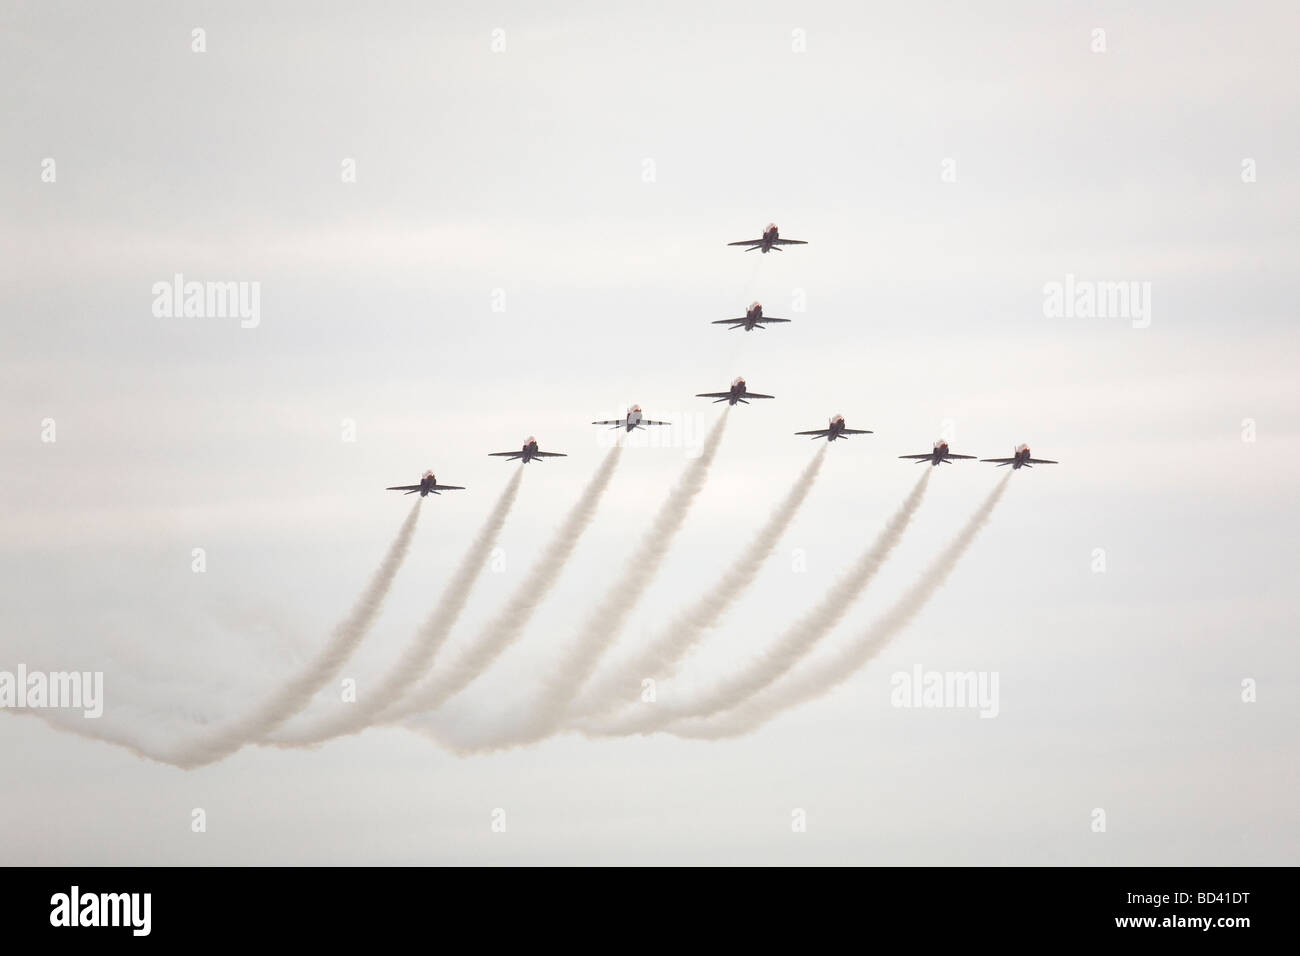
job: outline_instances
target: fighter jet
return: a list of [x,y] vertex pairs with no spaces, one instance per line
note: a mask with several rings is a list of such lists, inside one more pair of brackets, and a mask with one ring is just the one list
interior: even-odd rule
[[1016,447],[1014,456],[1010,458],[982,459],[983,462],[992,462],[1000,466],[1011,464],[1014,471],[1023,467],[1031,467],[1036,464],[1052,464],[1060,462],[1050,460],[1030,458],[1030,447],[1026,444],[1022,444]]
[[488,453],[492,456],[504,457],[508,459],[521,459],[525,464],[535,460],[542,460],[549,457],[568,457],[563,453],[543,452],[538,450],[538,445],[536,437],[529,437],[523,445],[520,451],[508,452]]
[[641,407],[633,404],[628,410],[624,419],[608,421],[596,421],[591,423],[597,425],[609,425],[616,429],[622,426],[628,432],[646,426],[670,425],[672,423],[644,419]]
[[832,442],[838,438],[846,438],[851,435],[872,434],[870,430],[862,430],[850,429],[846,427],[844,415],[834,415],[829,420],[829,427],[826,429],[797,432],[793,434],[812,436],[813,440],[824,438]]
[[743,328],[747,331],[757,328],[761,330],[765,328],[764,323],[786,323],[792,321],[784,318],[767,317],[763,316],[763,306],[755,300],[748,309],[746,315],[742,318],[735,318],[719,320],[714,320],[711,324],[719,324],[732,325],[732,330]]
[[732,382],[729,392],[705,393],[698,393],[696,397],[704,397],[716,399],[714,403],[726,401],[733,406],[738,403],[748,404],[748,399],[771,399],[775,396],[748,392],[744,377],[738,377]]
[[977,456],[951,454],[949,450],[948,441],[938,440],[934,442],[932,453],[899,456],[900,459],[910,459],[918,461],[929,461],[933,467],[943,463],[950,463],[957,459],[973,459]]
[[727,243],[731,246],[749,246],[748,252],[758,248],[765,254],[772,250],[783,251],[780,247],[784,245],[797,244],[807,244],[804,240],[780,239],[777,224],[771,223],[764,231],[761,238]]
[[392,486],[384,490],[398,490],[408,494],[419,492],[423,498],[431,493],[436,494],[446,490],[466,490],[461,486],[437,485],[435,474],[430,470],[426,470],[423,474],[419,484],[407,486]]

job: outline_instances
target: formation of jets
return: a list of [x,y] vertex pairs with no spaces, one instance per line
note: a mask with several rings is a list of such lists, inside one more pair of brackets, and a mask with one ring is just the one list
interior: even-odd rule
[[[746,251],[783,251],[782,246],[808,244],[802,240],[780,238],[778,227],[773,222],[764,230],[760,238],[733,242],[727,245],[748,247]],[[744,377],[737,377],[726,392],[698,393],[696,397],[713,399],[714,403],[747,404],[754,399],[773,399],[774,396],[749,391]],[[716,320],[711,324],[728,325],[733,329],[762,330],[767,323],[786,323],[791,320],[763,315],[762,305],[756,301],[748,308],[744,317]],[[831,416],[827,428],[796,432],[795,435],[833,441],[855,435],[874,434],[868,430],[847,428],[844,415]],[[640,406],[633,404],[622,419],[591,422],[593,425],[608,426],[628,432],[650,426],[665,426],[672,423],[646,419]],[[937,466],[959,460],[972,460],[975,456],[951,453],[947,440],[937,440],[930,452],[898,457]],[[519,451],[491,452],[491,456],[528,463],[554,457],[568,457],[563,453],[539,451],[537,438],[529,437]],[[1011,465],[1013,470],[1058,462],[1052,460],[1032,458],[1028,444],[1016,446],[1012,457],[980,459],[1000,466]],[[426,471],[417,485],[395,486],[388,488],[410,494],[418,491],[422,497],[448,490],[465,490],[462,486],[439,485],[432,471]]]

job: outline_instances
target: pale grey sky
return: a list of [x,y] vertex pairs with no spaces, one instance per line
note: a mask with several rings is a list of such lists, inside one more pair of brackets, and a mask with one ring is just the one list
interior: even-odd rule
[[[918,467],[898,460],[951,429],[954,451],[992,458],[1023,442],[1062,464],[1016,473],[989,527],[919,619],[841,689],[735,741],[558,738],[506,753],[462,759],[405,730],[381,729],[301,753],[252,748],[189,773],[23,718],[1,716],[0,858],[13,863],[1050,863],[1237,864],[1298,862],[1297,441],[1297,10],[1279,2],[1135,9],[1130,4],[803,4],[523,5],[137,3],[109,8],[9,0],[0,6],[0,350],[1,668],[104,669],[106,714],[90,731],[167,744],[252,709],[312,656],[376,567],[412,500],[381,491],[431,468],[468,491],[425,500],[414,546],[377,628],[345,671],[362,682],[384,671],[424,619],[515,465],[486,457],[532,436],[571,457],[530,468],[500,542],[505,568],[484,574],[451,641],[461,647],[512,593],[608,447],[591,420],[618,416],[632,401],[675,425],[659,445],[629,448],[592,525],[520,644],[441,714],[448,731],[505,720],[524,705],[631,551],[720,408],[693,397],[742,375],[777,401],[734,409],[712,475],[613,654],[627,654],[719,576],[817,448],[790,435],[839,414],[876,434],[831,447],[820,480],[759,578],[665,693],[701,688],[752,658],[851,564],[910,489]],[[939,471],[897,555],[818,653],[848,644],[906,588],[1000,477],[989,465],[963,462]],[[1000,715],[890,707],[890,675],[915,667],[999,672]],[[180,273],[193,280],[260,282],[261,320],[154,317],[151,286]],[[1151,284],[1151,321],[1044,316],[1044,285],[1066,278]],[[772,222],[810,245],[767,257],[725,247]],[[792,324],[752,334],[711,326],[757,300]],[[208,833],[190,832],[192,808],[207,810]],[[191,572],[191,549],[206,549],[207,573]],[[791,833],[793,809],[807,811],[807,833]],[[1107,832],[1090,832],[1093,808],[1106,810]]]

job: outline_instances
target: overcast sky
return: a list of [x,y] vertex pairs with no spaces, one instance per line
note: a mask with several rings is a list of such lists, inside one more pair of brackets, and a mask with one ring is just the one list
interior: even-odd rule
[[[532,436],[570,457],[527,468],[518,502],[450,643],[463,647],[513,592],[603,457],[610,435],[588,425],[637,403],[674,427],[627,450],[593,523],[521,642],[437,717],[450,734],[510,717],[531,695],[613,579],[722,408],[693,397],[741,376],[777,401],[734,408],[709,480],[614,652],[628,654],[728,568],[818,447],[791,434],[839,414],[876,434],[833,444],[818,483],[759,578],[665,692],[688,694],[743,666],[848,568],[913,486],[919,467],[896,459],[948,434],[957,453],[1003,457],[1022,441],[1061,464],[1016,472],[991,522],[925,613],[840,689],[734,741],[564,736],[491,756],[458,757],[403,729],[383,728],[304,752],[252,748],[188,773],[26,717],[0,715],[0,859],[10,863],[613,863],[1294,864],[1300,861],[1296,572],[1300,569],[1295,371],[1300,203],[1296,9],[1292,3],[1045,4],[661,3],[616,11],[606,4],[140,3],[109,7],[9,0],[0,6],[0,510],[0,669],[103,670],[105,716],[52,718],[83,732],[169,744],[252,709],[308,662],[371,576],[413,500],[382,491],[430,469],[468,491],[425,499],[413,549],[375,631],[343,673],[364,684],[394,661],[432,606],[516,465],[486,456]],[[896,556],[817,654],[849,644],[910,585],[1004,473],[962,461],[939,470]],[[916,668],[999,674],[1000,714],[891,707],[891,675]],[[259,283],[259,319],[155,316],[154,283],[185,279]],[[1044,288],[1067,278],[1150,289],[1146,315],[1050,317]],[[773,222],[810,245],[767,256],[726,247]],[[747,333],[710,325],[757,301],[792,324]],[[310,712],[339,707],[331,684]],[[191,832],[192,809],[207,811],[207,833]]]

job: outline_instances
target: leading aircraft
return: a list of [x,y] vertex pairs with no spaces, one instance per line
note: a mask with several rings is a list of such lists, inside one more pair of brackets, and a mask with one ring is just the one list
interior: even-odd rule
[[899,456],[900,459],[912,459],[918,461],[929,461],[933,467],[943,463],[950,463],[957,459],[973,459],[977,456],[950,454],[948,441],[938,440],[934,442],[932,453]]
[[747,240],[727,243],[731,246],[749,246],[748,252],[758,248],[765,254],[772,250],[783,251],[780,247],[784,245],[801,244],[807,244],[807,241],[779,238],[778,226],[773,223],[768,225],[759,239]]
[[801,431],[793,434],[798,435],[805,435],[812,436],[813,440],[824,438],[832,442],[838,438],[846,438],[851,435],[872,434],[870,430],[862,430],[850,429],[846,427],[844,415],[835,415],[830,418],[828,429]]
[[1030,448],[1026,443],[1017,446],[1013,457],[1009,458],[984,459],[980,461],[996,463],[999,467],[1009,464],[1016,470],[1022,467],[1031,467],[1037,464],[1054,464],[1059,462],[1050,460],[1030,458]]
[[624,427],[628,433],[637,428],[644,428],[644,426],[666,426],[672,423],[644,419],[640,405],[633,405],[628,410],[624,419],[618,420],[591,422],[595,425],[608,425],[614,428]]
[[742,318],[735,318],[719,320],[715,320],[710,324],[727,324],[732,326],[732,330],[743,328],[747,331],[757,328],[764,331],[764,323],[787,323],[792,321],[784,318],[768,317],[763,316],[763,306],[755,300],[747,310],[746,315]]
[[426,470],[423,474],[419,484],[407,486],[392,486],[384,490],[398,490],[408,494],[419,492],[423,498],[431,493],[436,494],[446,490],[466,490],[461,486],[437,485],[435,474],[430,470]]
[[549,457],[568,457],[563,453],[543,452],[538,450],[538,443],[536,437],[529,437],[523,445],[520,451],[508,452],[489,453],[490,456],[497,456],[509,459],[521,459],[525,464],[535,460],[543,460]]
[[748,404],[748,399],[773,399],[775,396],[749,392],[744,377],[737,377],[733,382],[728,392],[706,393],[698,393],[696,397],[705,397],[715,399],[714,403],[726,401],[733,406],[738,403]]

